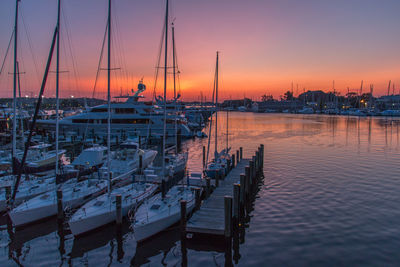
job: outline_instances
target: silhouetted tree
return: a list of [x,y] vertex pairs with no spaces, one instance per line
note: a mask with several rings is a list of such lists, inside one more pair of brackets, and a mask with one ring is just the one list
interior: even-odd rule
[[288,100],[293,100],[293,93],[291,91],[287,91],[284,95],[284,100],[290,101]]

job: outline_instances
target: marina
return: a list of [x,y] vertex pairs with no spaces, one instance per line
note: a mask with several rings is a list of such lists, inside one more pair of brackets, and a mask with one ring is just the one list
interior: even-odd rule
[[224,2],[169,0],[144,1],[88,0],[5,0],[0,3],[0,120],[0,266],[351,266],[355,265],[396,266],[400,260],[399,253],[400,212],[398,208],[400,184],[400,93],[398,89],[396,44],[399,37],[388,32],[395,32],[400,4],[352,3],[352,9],[340,2],[324,3],[312,0],[264,3]]
[[[213,263],[215,259],[219,264],[224,264],[230,253],[233,264],[237,260],[238,264],[272,264],[298,262],[298,255],[303,254],[302,263],[315,260],[340,263],[344,262],[322,249],[314,248],[323,243],[338,255],[353,255],[354,260],[373,261],[378,257],[390,262],[396,260],[397,244],[389,242],[390,235],[378,242],[368,242],[364,250],[374,252],[367,256],[354,248],[386,232],[390,224],[386,219],[397,220],[398,215],[393,205],[398,201],[396,191],[399,187],[397,177],[388,175],[389,168],[397,170],[395,157],[400,153],[400,122],[396,120],[387,121],[381,118],[328,117],[323,115],[261,114],[231,112],[230,121],[233,130],[230,139],[233,152],[239,150],[243,143],[248,144],[243,149],[243,159],[251,158],[260,145],[260,139],[265,145],[265,152],[263,173],[265,177],[257,187],[255,198],[249,208],[249,216],[244,217],[243,229],[239,229],[239,252],[235,246],[235,236],[232,240],[232,251],[228,254],[224,239],[210,242],[210,237],[187,233],[186,244],[187,261],[192,264]],[[173,264],[182,263],[181,242],[181,229],[179,223],[143,242],[137,243],[130,221],[123,219],[121,233],[113,223],[87,235],[75,238],[70,231],[68,225],[59,226],[55,217],[13,231],[7,223],[7,214],[2,214],[0,237],[1,242],[0,261],[12,265],[17,261],[24,265],[29,261],[40,261],[50,265],[67,264],[127,264],[140,265],[145,264],[158,265],[162,262]],[[181,145],[189,151],[188,168],[193,173],[202,169],[202,147],[207,144],[207,139],[188,139]],[[383,216],[370,226],[366,222],[374,218],[376,213]],[[296,245],[293,240],[309,242],[311,247]],[[337,233],[333,235],[324,225],[329,225]],[[295,194],[287,194],[292,188],[298,188]],[[389,213],[381,213],[381,209],[392,209]],[[326,200],[321,208],[319,204],[321,198]],[[371,176],[364,176],[365,171],[372,172]],[[283,253],[280,248],[284,246],[288,249]],[[343,171],[337,172],[337,166],[341,166]],[[339,219],[331,222],[331,215]],[[219,126],[224,130],[224,119]],[[364,195],[372,195],[372,199],[367,199]],[[256,257],[262,250],[264,255]],[[346,248],[341,249],[337,242]],[[327,236],[331,241],[325,243]],[[232,181],[236,184],[240,178]],[[223,188],[221,179],[219,188]],[[362,239],[353,239],[360,235]],[[229,192],[234,189],[229,185]],[[325,187],[326,182],[331,186]]]

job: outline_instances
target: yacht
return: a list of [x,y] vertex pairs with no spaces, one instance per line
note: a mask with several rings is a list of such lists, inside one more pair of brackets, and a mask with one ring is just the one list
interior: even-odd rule
[[314,114],[314,112],[313,108],[309,107],[303,107],[303,109],[298,110],[298,113],[301,114]]
[[[138,101],[145,96],[139,95],[147,88],[141,80],[138,85],[138,89],[133,95],[119,96],[115,98],[121,99],[126,98],[126,102],[116,103],[111,103],[111,128],[113,134],[124,132],[142,136],[146,136],[150,133],[153,135],[162,135],[163,131],[163,111],[157,105],[153,105],[153,101]],[[107,131],[107,104],[91,107],[87,112],[67,117],[59,121],[61,131],[75,129],[78,131],[78,135],[82,134],[86,131],[93,131],[99,134],[105,135]],[[174,114],[167,114],[167,135],[173,136],[175,132],[175,121],[177,122],[178,132],[184,137],[191,137],[193,134],[188,127],[185,119]],[[55,126],[55,120],[37,120],[38,128],[51,128]]]

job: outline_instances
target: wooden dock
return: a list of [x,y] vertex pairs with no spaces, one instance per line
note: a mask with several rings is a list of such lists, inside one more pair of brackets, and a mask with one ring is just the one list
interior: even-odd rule
[[199,210],[194,213],[187,223],[186,228],[187,232],[208,234],[221,235],[225,235],[225,208],[224,203],[226,195],[227,196],[233,197],[233,185],[236,183],[240,183],[240,175],[245,173],[245,169],[250,163],[250,159],[242,159],[237,165],[236,167],[231,170],[224,180],[219,181],[219,186],[214,191],[209,198],[204,201]]
[[201,205],[200,198],[196,197],[196,210],[190,219],[186,222],[186,202],[181,200],[181,230],[183,238],[186,232],[198,234],[208,234],[224,236],[227,240],[232,236],[233,232],[237,233],[238,227],[246,216],[251,212],[251,204],[257,192],[258,183],[263,175],[264,155],[264,145],[261,144],[253,156],[249,159],[242,159],[242,148],[232,155],[232,161],[227,161],[230,171],[223,181],[216,177],[215,183],[216,189],[211,193],[210,186],[210,179],[206,178],[207,182],[206,191],[206,198]]

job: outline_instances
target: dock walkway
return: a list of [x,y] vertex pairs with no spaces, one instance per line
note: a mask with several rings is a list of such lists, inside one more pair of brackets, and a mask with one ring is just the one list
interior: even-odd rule
[[237,165],[236,167],[231,170],[224,180],[220,181],[219,187],[216,188],[209,198],[205,200],[198,211],[196,211],[187,223],[186,230],[188,232],[219,235],[224,235],[225,228],[224,197],[229,196],[233,197],[233,184],[240,182],[240,174],[245,174],[245,167],[249,165],[250,159],[242,159]]

